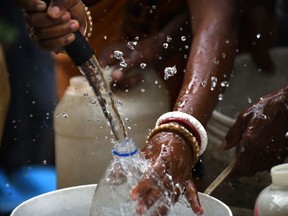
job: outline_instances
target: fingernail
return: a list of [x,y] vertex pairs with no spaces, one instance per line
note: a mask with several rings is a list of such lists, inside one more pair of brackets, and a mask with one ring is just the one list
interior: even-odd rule
[[73,32],[74,31],[78,30],[79,26],[78,22],[74,21],[70,23],[70,28]]
[[56,18],[59,16],[60,8],[57,6],[53,6],[49,9],[48,13],[49,13],[51,17]]
[[70,18],[71,17],[69,13],[64,13],[62,17],[62,20],[65,22],[69,20]]
[[41,1],[38,3],[37,2],[36,9],[38,11],[45,11],[47,6],[46,6],[45,2]]
[[66,43],[69,44],[74,41],[75,37],[75,35],[73,34],[69,34],[66,38]]

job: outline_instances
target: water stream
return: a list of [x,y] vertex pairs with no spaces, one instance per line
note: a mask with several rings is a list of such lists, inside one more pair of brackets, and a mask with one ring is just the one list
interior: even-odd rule
[[[124,140],[128,137],[127,130],[123,121],[116,106],[115,99],[111,90],[109,86],[104,77],[103,71],[94,55],[87,61],[78,67],[82,74],[85,76],[93,90],[101,107],[101,108],[114,137],[116,141]],[[102,95],[108,95],[108,98],[106,98]]]

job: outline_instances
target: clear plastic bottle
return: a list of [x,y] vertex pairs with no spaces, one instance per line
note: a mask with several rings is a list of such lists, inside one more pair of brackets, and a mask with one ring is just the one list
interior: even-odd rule
[[288,163],[287,163],[280,165],[276,166],[271,169],[272,184],[264,189],[259,195],[256,200],[255,206],[254,209],[254,216],[287,216],[288,214]]
[[[95,192],[92,203],[90,216],[123,216],[130,215],[128,216],[138,215],[136,212],[136,208],[137,202],[130,199],[129,195],[131,188],[136,185],[145,173],[149,173],[155,181],[155,185],[164,188],[159,177],[153,169],[151,169],[150,163],[140,154],[133,141],[129,139],[120,142],[116,142],[114,147],[113,154],[114,160],[112,160],[110,165],[106,171],[105,175],[97,186]],[[157,206],[164,205],[171,206],[171,202],[164,192],[162,196],[144,215],[151,215],[155,211]]]

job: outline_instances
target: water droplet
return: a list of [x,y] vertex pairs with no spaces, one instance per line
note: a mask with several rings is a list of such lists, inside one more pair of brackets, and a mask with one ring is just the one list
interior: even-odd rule
[[122,104],[121,100],[116,100],[116,102],[118,105],[122,105]]
[[116,50],[114,52],[114,57],[119,60],[122,60],[123,58],[123,52]]
[[127,62],[126,64],[125,60],[124,60],[120,62],[120,66],[125,67],[127,67]]
[[171,42],[172,40],[173,39],[169,36],[167,36],[166,40],[167,42]]
[[158,80],[155,80],[155,81],[156,86],[159,82]]
[[68,114],[66,113],[62,113],[62,117],[64,118],[68,118]]
[[181,39],[181,41],[186,41],[186,36],[182,36]]
[[97,100],[95,99],[91,99],[89,102],[92,104],[96,104],[97,102]]
[[138,42],[136,41],[128,41],[127,44],[128,48],[132,50],[134,50],[136,45],[137,45]]
[[146,63],[142,63],[141,62],[140,67],[143,69],[147,66]]
[[288,132],[285,133],[285,138],[288,139]]
[[261,35],[259,32],[256,36],[258,40],[261,36]]
[[216,58],[213,60],[214,64],[218,65],[220,63],[218,59]]
[[145,91],[145,89],[141,89],[141,92],[144,93]]
[[204,88],[205,87],[207,86],[207,81],[202,81],[201,84]]
[[245,147],[241,146],[240,149],[241,154],[242,153],[245,152]]
[[222,53],[222,58],[225,59],[226,57],[226,53]]
[[228,40],[226,40],[225,43],[228,44],[231,42]]
[[220,87],[229,87],[229,84],[231,84],[227,81],[222,81],[220,85],[222,86]]
[[174,67],[167,67],[165,68],[164,73],[165,74],[164,77],[165,81],[166,80],[177,73],[176,65],[172,66]]
[[107,36],[104,36],[104,40],[107,40]]
[[217,84],[217,77],[213,76],[211,78],[211,91],[214,91]]
[[47,160],[43,160],[43,165],[46,165],[47,164]]
[[156,10],[154,9],[156,9],[156,5],[152,5],[152,9]]
[[84,96],[88,96],[88,93],[83,93]]
[[268,117],[264,114],[262,113],[260,116],[261,119],[267,119]]
[[218,96],[218,100],[221,101],[223,100],[224,96],[223,94],[219,94]]
[[137,37],[136,35],[135,40],[138,41],[139,39],[138,35]]
[[249,104],[252,103],[252,100],[249,96],[247,99]]
[[163,46],[166,50],[168,47],[168,43],[163,43]]

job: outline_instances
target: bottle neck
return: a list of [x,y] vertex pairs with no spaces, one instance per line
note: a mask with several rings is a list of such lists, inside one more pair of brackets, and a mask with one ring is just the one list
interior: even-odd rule
[[272,168],[271,170],[272,184],[273,188],[278,187],[284,187],[288,188],[288,180],[287,182],[288,176],[288,163],[280,165],[279,165]]
[[127,157],[135,155],[138,151],[138,149],[135,144],[132,140],[133,139],[125,138],[127,139],[116,141],[115,140],[114,149],[112,151],[113,155],[115,155],[121,157]]

